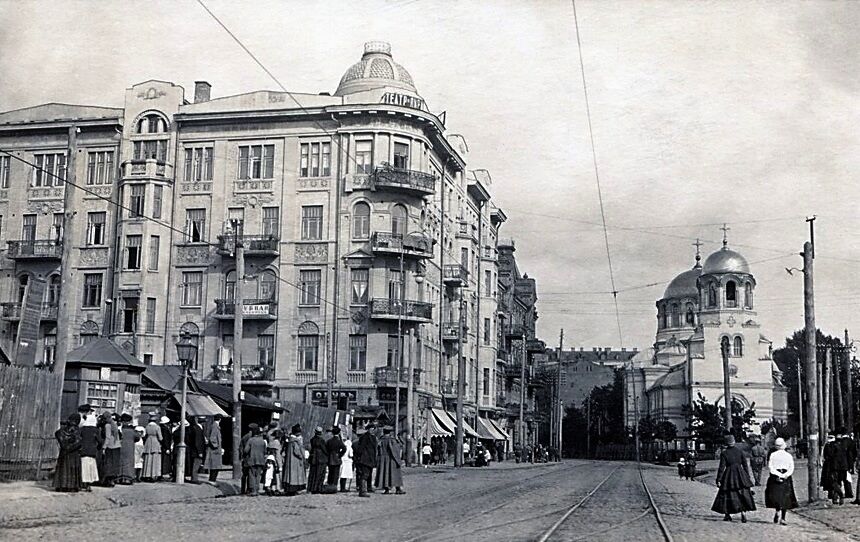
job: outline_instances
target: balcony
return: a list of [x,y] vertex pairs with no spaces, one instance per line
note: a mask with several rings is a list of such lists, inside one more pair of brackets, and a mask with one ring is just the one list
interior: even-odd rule
[[545,343],[541,340],[537,339],[526,339],[526,348],[527,352],[542,353],[546,351],[546,347]]
[[[243,382],[248,381],[270,381],[274,380],[274,367],[263,365],[243,365],[241,368],[241,377]],[[212,367],[213,369],[213,375],[215,379],[232,381],[233,371],[231,366],[222,366],[216,365]]]
[[[22,311],[22,304],[19,302],[8,302],[0,304],[0,315],[5,320],[12,321],[16,321],[20,320]],[[44,321],[56,321],[58,313],[58,305],[43,303],[41,307],[40,315],[40,319]]]
[[374,232],[371,238],[371,248],[374,253],[410,256],[421,258],[433,258],[432,242],[426,236],[417,233],[404,235],[387,232]]
[[[244,253],[245,257],[261,256],[262,257],[275,257],[279,255],[279,237],[275,235],[241,235],[240,239],[244,247]],[[217,252],[223,256],[234,257],[235,251],[234,236],[224,235],[218,235],[219,242]]]
[[443,341],[452,341],[456,342],[460,335],[459,322],[447,322],[442,324],[442,337]]
[[[509,378],[520,378],[522,371],[522,366],[519,362],[515,364],[510,364],[505,367],[505,376]],[[526,371],[526,376],[528,376],[528,371]]]
[[443,379],[440,388],[442,395],[448,397],[457,397],[457,379]]
[[497,352],[497,361],[504,363],[510,363],[511,359],[511,355],[509,351],[500,348]]
[[435,175],[428,173],[395,167],[388,165],[383,165],[376,168],[372,175],[372,186],[374,190],[385,189],[389,189],[401,191],[422,197],[435,194],[436,179]]
[[370,309],[370,314],[371,318],[386,320],[401,320],[419,323],[430,323],[432,320],[432,304],[418,301],[403,301],[394,299],[382,298],[375,298],[371,300]]
[[172,176],[172,167],[165,162],[151,159],[145,160],[134,160],[126,161],[123,165],[123,178],[127,180],[139,178],[141,179],[150,178],[166,179]]
[[467,285],[469,273],[467,269],[460,264],[447,264],[444,266],[443,277],[443,281],[445,284],[457,287]]
[[62,258],[63,244],[61,240],[16,240],[14,241],[8,241],[8,248],[7,257],[16,260],[57,260]]
[[505,334],[507,338],[514,339],[523,339],[526,332],[524,325],[515,324],[511,324],[505,328]]
[[477,227],[469,222],[463,219],[459,220],[459,225],[456,236],[459,238],[463,238],[470,239],[474,242],[478,243],[477,236]]
[[360,383],[362,384],[366,382],[367,378],[367,373],[364,371],[347,371],[347,383],[354,383],[352,384]]
[[[391,367],[378,367],[374,369],[374,382],[377,386],[384,387],[407,386],[408,382],[409,370],[404,368],[399,371],[395,368]],[[415,387],[420,385],[420,369],[413,369],[413,383]]]
[[[243,319],[260,320],[273,320],[277,318],[277,302],[266,299],[244,299],[242,308]],[[215,299],[216,307],[214,318],[223,320],[233,318],[235,314],[235,302],[231,299]]]

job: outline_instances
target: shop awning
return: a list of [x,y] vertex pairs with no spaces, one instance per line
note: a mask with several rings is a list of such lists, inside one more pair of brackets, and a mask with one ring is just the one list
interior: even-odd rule
[[[449,412],[439,409],[432,409],[432,412],[452,435],[456,435],[456,418]],[[481,438],[479,434],[471,427],[465,419],[463,423],[465,436],[476,438]]]
[[[188,393],[186,398],[187,400],[186,410],[188,415],[195,416],[213,416],[217,414],[227,418],[228,414],[219,407],[209,396],[195,393]],[[181,401],[181,395],[175,395],[177,401]]]
[[427,418],[427,437],[434,437],[439,436],[448,437],[455,435],[446,425],[439,421],[435,414],[431,413]]
[[506,431],[492,419],[487,420],[492,427],[496,429],[497,432],[501,435],[503,440],[511,440],[510,434]]
[[490,420],[478,417],[477,422],[477,429],[481,439],[488,440],[508,440],[505,436],[493,426]]

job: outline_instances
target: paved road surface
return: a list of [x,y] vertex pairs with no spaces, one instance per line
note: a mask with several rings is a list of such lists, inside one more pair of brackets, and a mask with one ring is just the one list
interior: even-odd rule
[[[539,540],[572,507],[577,507],[546,540],[641,541],[665,540],[634,463],[569,461],[558,464],[510,468],[446,470],[414,469],[406,473],[407,496],[374,494],[371,499],[359,499],[356,493],[332,495],[301,495],[293,498],[233,497],[165,505],[136,505],[89,515],[58,518],[0,526],[0,540],[122,540],[172,542],[179,540],[251,540],[258,542],[297,540],[371,540],[375,541],[464,540],[518,541]],[[672,469],[644,465],[642,473],[672,537],[677,541],[776,540],[848,540],[848,536],[794,515],[789,516],[790,526],[773,525],[771,511],[761,510],[752,514],[750,523],[727,523],[709,510],[714,489],[704,484],[678,480]]]

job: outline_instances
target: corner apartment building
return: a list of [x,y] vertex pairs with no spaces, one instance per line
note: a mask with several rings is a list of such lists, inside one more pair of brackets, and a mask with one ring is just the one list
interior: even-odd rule
[[[467,358],[467,411],[504,419],[505,361],[512,326],[532,324],[527,338],[534,338],[534,308],[519,296],[517,282],[501,272],[497,238],[506,215],[492,203],[489,175],[466,170],[466,147],[427,106],[406,69],[394,61],[388,43],[370,42],[360,60],[346,71],[333,95],[261,91],[213,99],[209,83],[197,82],[192,102],[175,83],[151,80],[126,89],[123,108],[47,104],[0,114],[0,147],[14,156],[0,155],[0,240],[5,248],[2,264],[0,347],[15,363],[51,366],[63,341],[66,351],[107,334],[146,364],[175,364],[174,343],[186,334],[198,345],[197,378],[228,382],[232,377],[234,352],[241,352],[243,388],[272,399],[325,403],[327,380],[332,379],[334,396],[350,406],[385,405],[391,413],[399,392],[403,417],[408,378],[415,382],[418,436],[429,408],[451,408],[459,354]],[[233,327],[236,290],[241,283],[244,322],[240,342]],[[235,245],[238,236],[244,248],[245,274],[236,275]],[[107,380],[88,400],[117,393],[115,384]],[[66,290],[64,308],[59,304],[61,288]],[[69,273],[61,285],[61,263]],[[513,308],[499,311],[499,299]],[[64,246],[70,257],[61,262]]]

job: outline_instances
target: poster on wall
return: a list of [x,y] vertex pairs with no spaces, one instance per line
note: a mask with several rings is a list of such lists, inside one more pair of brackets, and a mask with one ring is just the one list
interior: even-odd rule
[[141,399],[139,393],[135,393],[125,392],[124,395],[122,413],[128,413],[132,415],[134,425],[138,425],[141,412]]
[[14,359],[16,364],[31,367],[36,365],[36,355],[41,315],[41,309],[46,287],[46,281],[42,279],[31,277],[27,286],[25,298],[21,308],[20,321],[18,329]]

